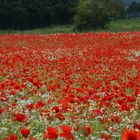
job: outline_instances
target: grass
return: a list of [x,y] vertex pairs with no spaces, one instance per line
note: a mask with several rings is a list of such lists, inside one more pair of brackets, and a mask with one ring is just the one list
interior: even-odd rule
[[73,25],[51,25],[51,26],[44,28],[31,29],[27,30],[0,30],[0,34],[10,33],[19,34],[46,34],[61,33],[70,33],[74,32],[73,29]]
[[[74,26],[72,25],[54,25],[44,28],[40,28],[28,30],[0,30],[0,34],[46,34],[63,33],[78,33],[78,31],[74,30]],[[85,32],[108,32],[108,31],[112,32],[129,31],[140,31],[140,18],[135,18],[137,19],[133,19],[119,20],[110,22],[107,26],[109,28],[98,30],[100,29],[94,30],[88,30]]]
[[109,26],[108,24],[109,29],[107,30],[114,31],[140,31],[140,18],[136,18],[136,19],[123,20],[119,20],[110,22]]

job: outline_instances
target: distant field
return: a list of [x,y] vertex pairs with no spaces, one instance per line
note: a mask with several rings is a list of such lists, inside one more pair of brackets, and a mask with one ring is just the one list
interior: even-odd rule
[[[44,28],[41,28],[29,30],[20,31],[22,30],[0,30],[0,34],[10,33],[19,34],[45,34],[62,33],[75,33],[79,32],[75,30],[73,25],[52,25],[52,26]],[[110,31],[112,32],[129,31],[140,31],[140,18],[136,18],[138,19],[121,20],[114,21],[110,22],[107,26],[108,28],[104,30],[89,30],[85,32],[101,32],[108,31],[106,32]]]

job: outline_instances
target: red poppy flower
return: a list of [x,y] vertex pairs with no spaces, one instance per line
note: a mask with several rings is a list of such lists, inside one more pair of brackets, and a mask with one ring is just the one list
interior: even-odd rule
[[15,91],[12,91],[11,90],[10,95],[14,95],[18,92]]
[[26,120],[26,116],[25,115],[21,113],[16,113],[18,114],[14,114],[14,119],[15,121],[24,122]]
[[57,118],[61,120],[62,121],[66,120],[65,119],[64,115],[60,113],[58,113],[54,116]]
[[36,140],[36,138],[32,138],[32,137],[28,140]]
[[33,108],[34,110],[34,105],[32,104],[28,104],[27,103],[26,107],[30,112]]
[[135,130],[133,129],[127,129],[123,132],[122,139],[123,140],[137,140],[137,134]]
[[0,113],[1,115],[4,109],[2,108],[0,108]]
[[9,140],[18,140],[18,136],[14,134],[12,134],[9,136]]
[[66,125],[61,125],[63,126],[60,126],[62,130],[62,132],[63,133],[59,134],[67,140],[74,139],[74,137],[71,131],[72,131],[72,128],[71,127]]
[[136,99],[132,96],[127,96],[128,103],[129,102],[135,102]]
[[3,140],[18,140],[18,136],[14,134],[10,134],[8,138],[4,138]]
[[20,133],[21,131],[21,133],[24,138],[28,138],[28,137],[30,133],[30,129],[26,128],[21,128]]
[[130,109],[126,103],[122,103],[121,105],[121,109],[124,111],[129,111]]
[[88,136],[92,134],[93,134],[93,129],[89,126],[84,126],[83,128],[86,134],[84,135]]
[[55,106],[51,109],[54,111],[56,112],[54,113],[58,113],[60,109],[59,108],[58,106]]
[[115,122],[119,124],[120,122],[121,121],[119,116],[117,116],[111,115],[110,120],[113,122]]
[[108,140],[112,140],[111,136],[108,134],[101,134],[101,139]]
[[137,140],[140,140],[140,131],[138,131],[137,134]]
[[44,138],[53,139],[57,139],[58,137],[58,130],[57,129],[52,127],[48,127],[47,130],[47,132],[45,132],[44,137]]
[[37,109],[43,107],[45,104],[43,102],[39,101],[38,103],[37,101],[36,107]]
[[140,121],[138,121],[134,123],[134,128],[138,129],[139,131],[140,129]]

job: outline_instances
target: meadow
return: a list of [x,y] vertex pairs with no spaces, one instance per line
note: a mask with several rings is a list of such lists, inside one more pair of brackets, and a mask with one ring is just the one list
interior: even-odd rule
[[117,33],[104,32],[100,33],[63,34],[43,35],[29,35],[25,34],[19,35],[8,34],[0,35],[0,140],[20,140],[24,139],[31,140],[56,139],[60,140],[64,139],[68,140],[72,139],[83,140],[122,140],[129,140],[130,137],[135,140],[139,140],[140,134],[140,49],[140,32],[119,32]]

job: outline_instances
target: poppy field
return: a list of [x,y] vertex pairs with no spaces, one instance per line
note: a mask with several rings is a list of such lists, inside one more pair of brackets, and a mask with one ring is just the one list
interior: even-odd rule
[[41,35],[9,35],[11,34],[0,35],[0,140],[46,140],[44,139],[62,140],[140,140],[140,32],[127,32],[113,33],[106,32],[102,33],[65,34]]

